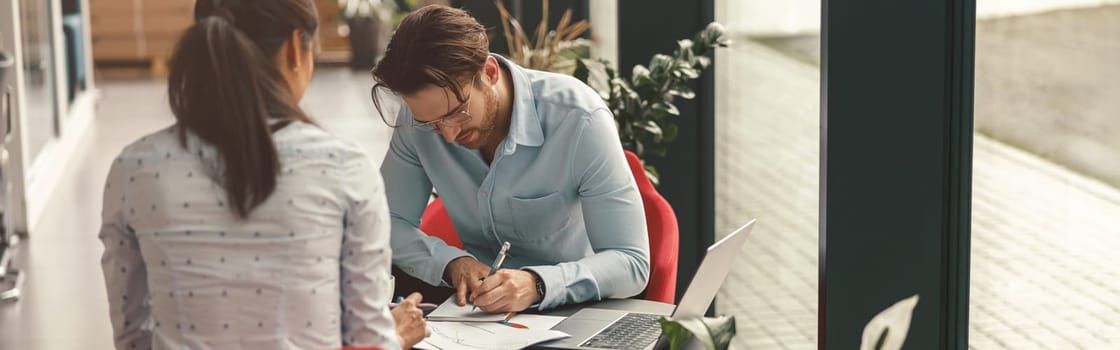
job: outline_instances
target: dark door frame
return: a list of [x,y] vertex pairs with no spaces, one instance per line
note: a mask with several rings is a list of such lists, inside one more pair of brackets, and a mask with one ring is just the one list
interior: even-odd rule
[[820,256],[818,348],[845,349],[858,347],[862,328],[872,316],[900,299],[919,293],[905,348],[936,349],[967,349],[968,332],[970,225],[975,0],[918,0],[912,1],[822,0]]

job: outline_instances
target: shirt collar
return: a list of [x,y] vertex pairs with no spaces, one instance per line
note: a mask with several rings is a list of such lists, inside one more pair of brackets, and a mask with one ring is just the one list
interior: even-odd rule
[[490,54],[494,57],[503,65],[508,68],[513,87],[513,101],[510,130],[508,137],[512,143],[533,147],[538,147],[543,144],[544,139],[540,116],[538,114],[529,79],[525,73],[525,69],[497,54]]

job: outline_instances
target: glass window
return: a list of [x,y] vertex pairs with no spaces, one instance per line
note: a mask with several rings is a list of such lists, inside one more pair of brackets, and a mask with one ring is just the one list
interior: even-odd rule
[[978,1],[976,31],[975,104],[969,348],[996,349],[1051,348],[1120,348],[1120,265],[1115,257],[1120,248],[1120,124],[1120,34],[1120,5],[1098,5],[1106,2],[1066,1]]
[[726,25],[733,46],[716,52],[716,87],[716,240],[751,218],[758,218],[757,225],[717,299],[716,314],[735,315],[738,331],[734,341],[737,348],[754,349],[815,348],[817,340],[818,233],[820,88],[820,1],[721,0],[716,2],[716,20]]
[[54,60],[52,21],[50,1],[36,0],[20,0],[21,41],[23,62],[25,104],[22,109],[26,117],[25,135],[28,139],[27,144],[29,148],[25,154],[30,159],[35,159],[46,143],[58,135],[58,127],[56,97],[56,84]]

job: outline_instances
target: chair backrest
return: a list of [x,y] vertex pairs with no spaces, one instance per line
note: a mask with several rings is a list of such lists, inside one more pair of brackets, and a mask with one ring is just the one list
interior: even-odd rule
[[650,246],[650,278],[646,289],[641,296],[643,299],[673,304],[675,300],[675,294],[679,249],[679,228],[675,213],[670,205],[657,191],[650,181],[640,160],[637,155],[629,151],[625,151],[628,164],[637,184],[644,206]]
[[421,218],[420,230],[431,236],[437,237],[443,240],[447,244],[464,250],[463,244],[457,233],[450,217],[440,198],[437,198],[429,203]]
[[[646,290],[639,296],[643,299],[673,304],[675,300],[679,243],[679,231],[677,219],[671,206],[655,189],[646,174],[640,159],[633,152],[625,151],[628,164],[637,184],[644,206],[650,245],[650,277]],[[420,230],[426,234],[440,238],[449,245],[462,249],[463,245],[441,200],[438,198],[429,204],[421,218]]]

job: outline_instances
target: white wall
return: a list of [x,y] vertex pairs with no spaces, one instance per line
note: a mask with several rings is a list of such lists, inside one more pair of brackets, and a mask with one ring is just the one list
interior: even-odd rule
[[[821,8],[821,0],[717,0],[716,8],[717,12],[716,17],[732,32],[760,36],[765,36],[819,33],[820,28]],[[1093,7],[1112,4],[1120,4],[1120,0],[977,0],[977,18],[982,19],[1029,14],[1062,9]],[[595,3],[610,1],[591,1]]]
[[789,35],[794,34],[819,33],[821,14],[821,0],[716,0],[716,7],[717,11],[716,18],[727,27],[730,32],[762,36]]
[[592,53],[595,57],[605,59],[611,62],[617,67],[618,57],[618,5],[617,1],[600,1],[589,1],[589,20],[591,24],[591,35],[595,43]]

